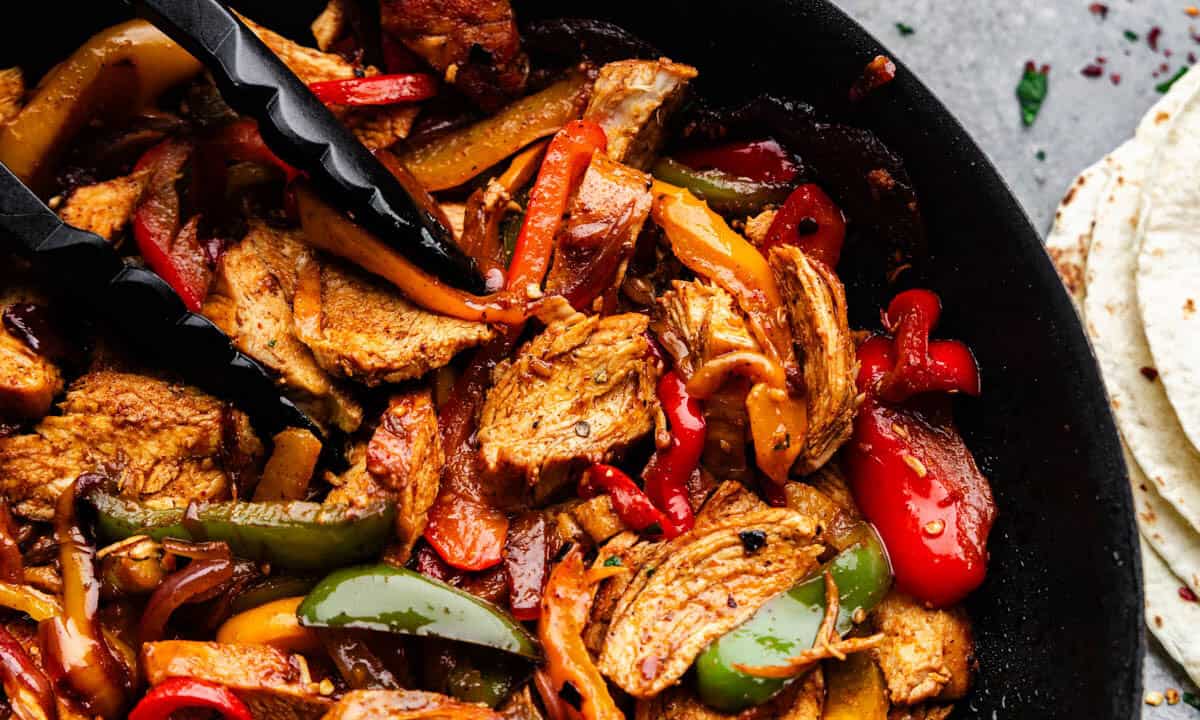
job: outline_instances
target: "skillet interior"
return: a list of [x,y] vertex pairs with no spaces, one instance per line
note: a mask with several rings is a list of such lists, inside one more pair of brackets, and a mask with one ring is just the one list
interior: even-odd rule
[[[1100,379],[1085,335],[1028,219],[989,162],[953,117],[903,66],[896,81],[846,120],[875,131],[904,159],[918,191],[929,232],[930,257],[916,268],[920,277],[942,295],[946,308],[940,333],[969,342],[983,368],[984,398],[960,403],[956,413],[964,436],[993,484],[1000,511],[992,538],[992,561],[987,582],[968,602],[978,636],[980,672],[974,691],[955,717],[1085,717],[1099,720],[1135,718],[1140,702],[1144,633],[1141,620],[1140,563],[1125,470]],[[767,90],[806,99],[820,108],[841,107],[845,90],[881,46],[854,22],[824,0],[764,0],[696,5],[685,0],[660,0],[654,3],[621,0],[595,7],[595,15],[616,22],[701,71],[700,92],[716,100],[739,100]],[[118,19],[115,3],[71,3],[31,3],[23,13],[25,22],[8,24],[0,52],[0,66],[19,64],[38,74],[104,24]],[[235,2],[272,28],[304,38],[307,22],[323,3],[316,0]],[[550,0],[516,1],[520,18],[586,14]],[[880,284],[848,288],[860,323],[873,311],[884,288]]]

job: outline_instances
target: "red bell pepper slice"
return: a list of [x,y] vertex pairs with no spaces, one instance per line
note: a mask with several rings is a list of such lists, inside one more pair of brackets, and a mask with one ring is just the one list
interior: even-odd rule
[[516,242],[513,257],[508,270],[508,289],[523,290],[535,284],[540,288],[550,262],[555,240],[573,188],[578,184],[591,159],[593,152],[606,150],[607,142],[603,129],[595,122],[576,120],[570,122],[556,134],[548,146],[544,160],[531,191],[524,221]]
[[875,525],[889,552],[899,589],[935,606],[953,605],[981,584],[986,574],[988,538],[996,510],[990,487],[953,424],[947,397],[927,393],[900,404],[887,401],[878,395],[879,382],[898,365],[899,350],[889,338],[878,336],[866,340],[857,351],[860,367],[857,387],[866,397],[855,419],[854,433],[844,452],[845,465],[854,495],[866,518]]
[[763,251],[780,244],[792,245],[801,249],[807,257],[820,261],[830,268],[836,268],[845,239],[846,223],[841,210],[818,185],[807,183],[799,186],[792,192],[777,213],[769,228],[762,246]]
[[389,105],[404,102],[413,102],[427,99],[436,95],[438,87],[435,79],[431,75],[420,73],[395,73],[368,77],[331,80],[311,83],[309,88],[323,103],[352,106],[366,106]]
[[133,234],[139,250],[147,265],[174,289],[189,310],[199,311],[213,276],[205,252],[196,235],[197,217],[181,228],[180,217],[180,198],[175,184],[194,150],[192,142],[176,139],[168,139],[148,150],[139,160],[134,170],[150,170],[150,176],[146,192],[135,211],[133,219]]
[[611,465],[595,463],[585,472],[580,482],[579,495],[585,498],[594,497],[604,491],[611,497],[614,510],[625,525],[639,532],[667,535],[669,531],[673,533],[671,537],[681,534],[682,530],[674,527],[671,519],[658,509],[643,490],[625,473]]
[[550,554],[550,532],[544,515],[540,512],[530,512],[515,519],[510,526],[505,549],[505,568],[507,572],[510,611],[515,618],[524,621],[538,619],[541,613],[542,591],[548,577]]
[[461,570],[476,571],[492,567],[500,562],[509,525],[508,518],[500,511],[485,503],[453,493],[444,493],[430,510],[428,523],[424,535],[426,540],[448,564]]
[[690,530],[695,522],[687,490],[688,480],[699,465],[706,437],[706,424],[699,401],[689,395],[686,389],[686,383],[675,369],[664,374],[658,384],[658,398],[667,417],[671,436],[671,443],[655,453],[643,472],[646,494],[670,521],[663,529],[668,538]]
[[757,182],[790,183],[800,171],[793,156],[774,140],[768,138],[764,140],[746,140],[710,147],[688,150],[675,154],[675,159],[694,170],[716,170]]
[[977,362],[967,345],[957,341],[930,341],[929,336],[940,318],[941,308],[939,297],[927,290],[913,289],[899,294],[892,300],[884,316],[884,325],[894,334],[897,359],[894,367],[880,379],[879,396],[890,402],[901,402],[915,395],[930,392],[960,392],[977,397],[981,391],[981,382]]
[[210,682],[192,678],[177,677],[165,680],[150,690],[129,715],[129,720],[163,720],[176,711],[189,708],[201,708],[218,712],[227,720],[254,720],[245,703],[226,687]]
[[446,563],[461,570],[484,570],[501,562],[509,521],[504,514],[481,500],[484,494],[477,465],[477,453],[470,443],[477,416],[496,364],[506,357],[515,344],[520,331],[519,325],[478,350],[456,383],[450,397],[439,411],[439,428],[446,459],[439,498],[430,509],[424,537]]

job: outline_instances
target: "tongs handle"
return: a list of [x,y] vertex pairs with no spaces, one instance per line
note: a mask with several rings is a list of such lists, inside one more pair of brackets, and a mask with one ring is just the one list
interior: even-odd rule
[[187,311],[180,299],[165,281],[147,269],[125,264],[114,249],[100,236],[69,225],[53,212],[5,165],[0,162],[0,241],[5,241],[55,274],[58,286],[98,311],[129,341],[181,374],[184,378],[220,396],[233,401],[246,410],[255,426],[269,436],[287,427],[302,427],[321,437],[321,429],[289,400],[281,396],[271,376],[258,363],[234,349],[228,337],[205,317]]
[[420,268],[451,285],[478,294],[485,290],[474,261],[455,244],[451,233],[433,214],[420,208],[398,181],[333,115],[259,38],[217,0],[129,0],[137,13],[147,19],[200,60],[212,74],[227,104],[238,112],[257,119],[262,136],[272,151],[292,165],[308,173],[318,192]]

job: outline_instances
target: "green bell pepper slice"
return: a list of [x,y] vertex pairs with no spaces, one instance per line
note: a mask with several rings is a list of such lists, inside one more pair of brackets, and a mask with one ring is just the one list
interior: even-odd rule
[[302,625],[315,627],[356,628],[440,638],[478,645],[518,655],[536,661],[541,654],[535,640],[523,626],[497,607],[464,591],[410,570],[381,564],[337,570],[319,582],[297,609],[297,615]]
[[112,542],[136,535],[147,535],[156,540],[171,538],[193,541],[225,541],[234,555],[287,569],[301,571],[323,571],[376,558],[383,549],[394,527],[395,509],[391,503],[377,503],[362,509],[300,501],[196,503],[189,508],[154,508],[102,491],[90,494],[86,500],[97,510],[96,530],[102,541]]
[[706,201],[713,210],[723,213],[754,214],[769,204],[780,205],[787,199],[791,189],[790,184],[770,182],[760,182],[733,176],[719,170],[708,170],[698,171],[670,158],[661,158],[652,169],[652,176],[672,185],[685,188]]
[[735,669],[734,664],[758,666],[783,665],[790,658],[813,646],[825,612],[825,585],[823,571],[828,570],[836,583],[839,595],[839,611],[835,628],[843,635],[853,628],[853,617],[858,610],[869,611],[881,601],[890,589],[892,578],[891,566],[883,546],[874,529],[865,524],[863,538],[838,554],[818,573],[769,601],[746,622],[715,641],[700,655],[695,664],[699,697],[706,704],[723,712],[735,713],[768,700],[793,680],[755,677]]

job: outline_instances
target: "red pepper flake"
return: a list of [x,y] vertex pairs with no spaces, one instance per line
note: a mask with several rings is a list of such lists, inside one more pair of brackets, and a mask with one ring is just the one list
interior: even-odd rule
[[1198,600],[1197,596],[1188,586],[1182,586],[1178,589],[1178,593],[1181,599],[1188,602],[1197,602]]
[[1145,366],[1140,368],[1140,372],[1147,380],[1152,382],[1158,378],[1159,372],[1153,367]]
[[1106,57],[1102,56],[1097,56],[1096,59],[1096,63],[1100,64],[1102,65],[1106,63],[1107,61]]
[[1090,64],[1081,69],[1081,74],[1087,77],[1092,78],[1101,77],[1104,73],[1104,69],[1100,65],[1094,64]]
[[886,56],[878,54],[865,68],[863,74],[850,89],[849,98],[852,102],[856,102],[864,98],[871,92],[891,82],[896,76],[896,65]]
[[1200,35],[1193,26],[1189,26],[1189,35],[1194,42],[1200,43]]
[[1164,62],[1159,67],[1159,71],[1162,72],[1167,72],[1169,69],[1169,64]]
[[1094,2],[1089,5],[1089,11],[1102,19],[1106,19],[1109,11],[1108,5],[1098,2]]
[[1152,50],[1157,51],[1158,49],[1158,41],[1161,35],[1162,31],[1161,27],[1157,26],[1153,26],[1147,35],[1147,43]]
[[1168,58],[1172,56],[1173,52],[1171,49],[1168,48],[1163,50],[1164,57],[1168,57]]
[[1121,81],[1121,75],[1117,73],[1113,73],[1110,77],[1111,81],[1113,85],[1119,85]]
[[1189,64],[1194,64],[1197,60],[1196,56],[1194,52],[1189,52],[1187,56],[1187,60]]

